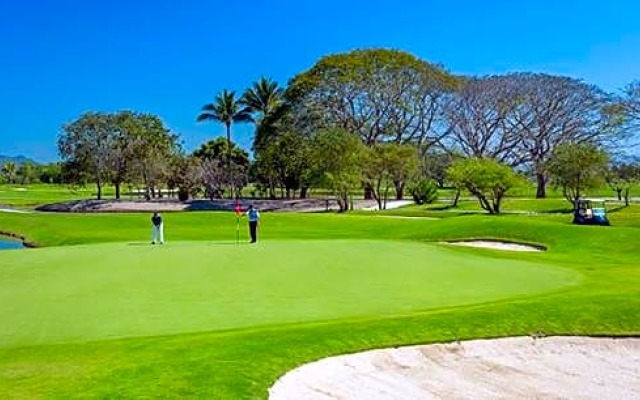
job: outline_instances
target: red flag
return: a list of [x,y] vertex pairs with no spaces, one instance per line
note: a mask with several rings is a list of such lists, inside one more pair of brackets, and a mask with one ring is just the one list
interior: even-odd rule
[[234,209],[237,216],[240,216],[242,213],[242,209],[240,204],[238,203],[237,202]]

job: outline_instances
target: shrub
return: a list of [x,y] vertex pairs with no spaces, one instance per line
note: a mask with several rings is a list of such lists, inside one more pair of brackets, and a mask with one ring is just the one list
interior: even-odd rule
[[419,205],[426,204],[430,204],[437,200],[438,194],[438,189],[436,184],[432,180],[428,179],[422,179],[411,189],[411,193],[413,197],[414,202]]

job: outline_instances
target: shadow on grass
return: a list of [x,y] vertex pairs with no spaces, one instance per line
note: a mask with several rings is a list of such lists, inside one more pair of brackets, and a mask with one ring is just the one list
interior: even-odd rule
[[610,213],[615,213],[623,210],[629,208],[628,206],[622,205],[618,205],[620,206],[609,208],[607,211]]
[[[204,241],[199,241],[200,243],[213,246],[233,246],[246,245],[250,245],[250,243],[244,240],[240,240],[239,242],[233,241],[227,241],[223,242],[217,241],[210,241],[202,240]],[[155,246],[162,247],[166,247],[172,245],[166,241],[164,244],[155,244],[155,245],[150,242],[130,242],[126,245],[136,247],[150,247]],[[173,243],[181,243],[182,241],[172,242]]]

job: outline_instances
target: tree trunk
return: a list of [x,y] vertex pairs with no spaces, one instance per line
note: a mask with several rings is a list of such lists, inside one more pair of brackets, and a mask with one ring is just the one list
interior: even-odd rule
[[340,193],[337,197],[337,199],[339,207],[339,213],[342,213],[347,211],[348,207],[348,200],[347,195],[341,194]]
[[629,195],[630,191],[629,188],[627,188],[625,189],[624,198],[625,202],[625,206],[628,207],[630,202],[629,199]]
[[378,206],[378,210],[382,210],[383,208],[382,200],[381,196],[375,196],[375,195],[373,196],[376,201]]
[[99,180],[96,182],[97,190],[97,199],[100,200],[102,199],[102,186],[100,181]]
[[120,182],[117,182],[114,184],[115,188],[115,196],[116,200],[120,200]]
[[615,191],[616,189],[618,201],[622,201],[622,190],[624,189],[620,188],[616,188]]
[[405,181],[394,181],[394,183],[396,194],[396,200],[403,200],[404,196]]
[[475,192],[477,193],[472,193],[476,196],[480,203],[481,207],[482,208],[491,214],[495,213],[494,212],[492,205],[487,199],[484,195],[481,194],[481,192]]
[[500,211],[501,198],[497,198],[497,199],[493,201],[493,209],[495,213],[496,214],[500,214],[501,209]]
[[452,207],[456,207],[458,206],[459,198],[460,200],[461,190],[459,189],[457,189],[455,193],[453,202]]
[[308,195],[308,188],[306,187],[301,187],[300,192],[300,199],[306,199]]
[[285,195],[287,200],[291,199],[291,189],[290,187],[286,187],[286,195]]
[[536,175],[537,185],[537,189],[536,198],[546,198],[546,178],[544,174],[544,173],[537,172]]
[[374,196],[373,195],[373,190],[370,185],[366,184],[365,183],[364,192],[364,200],[372,200]]

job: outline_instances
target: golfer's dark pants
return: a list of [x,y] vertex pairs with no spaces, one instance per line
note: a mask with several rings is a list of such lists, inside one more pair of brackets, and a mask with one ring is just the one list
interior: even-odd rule
[[249,224],[251,240],[252,244],[253,243],[257,241],[257,226],[258,222],[256,221],[250,221]]

